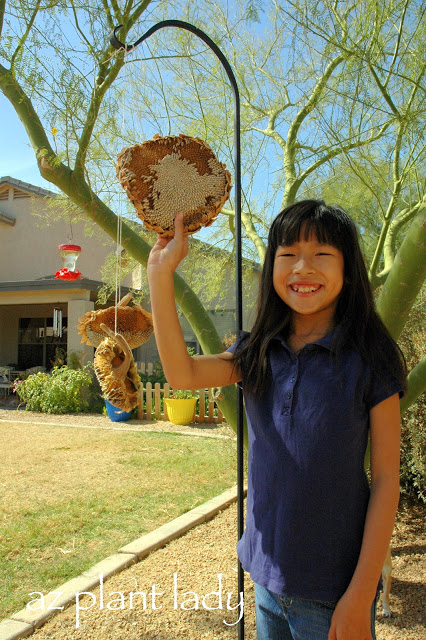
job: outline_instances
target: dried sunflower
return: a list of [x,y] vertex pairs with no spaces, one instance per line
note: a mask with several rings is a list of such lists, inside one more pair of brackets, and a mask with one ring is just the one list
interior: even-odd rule
[[172,237],[174,233],[174,220],[177,213],[184,212],[184,228],[189,233],[194,233],[202,227],[210,225],[220,212],[224,204],[229,199],[231,188],[231,177],[224,164],[220,163],[209,146],[201,139],[181,134],[177,136],[170,135],[163,137],[156,135],[153,139],[140,144],[127,147],[120,152],[117,159],[117,177],[146,227],[166,237]]
[[105,398],[115,407],[127,412],[131,410],[138,405],[138,392],[141,382],[129,346],[123,336],[115,333],[102,323],[101,329],[106,336],[96,350],[94,361],[94,369]]
[[[131,349],[137,348],[146,342],[153,333],[153,328],[152,315],[146,311],[139,305],[126,306],[133,296],[129,292],[117,305],[117,332],[123,336],[129,345]],[[115,330],[115,307],[108,307],[110,308],[87,312],[83,317],[79,318],[78,330],[82,337],[81,342],[95,347],[99,346],[106,336],[102,330],[100,325],[105,324],[110,330]]]

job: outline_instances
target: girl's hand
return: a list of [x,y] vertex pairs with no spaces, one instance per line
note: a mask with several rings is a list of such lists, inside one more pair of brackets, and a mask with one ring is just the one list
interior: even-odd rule
[[328,640],[372,640],[371,629],[371,604],[359,603],[346,592],[339,601],[334,612],[328,636]]
[[177,213],[175,220],[175,234],[173,238],[168,238],[158,235],[156,243],[151,250],[149,256],[147,266],[148,273],[159,272],[174,272],[179,264],[188,252],[188,235],[184,232],[183,221],[183,213]]

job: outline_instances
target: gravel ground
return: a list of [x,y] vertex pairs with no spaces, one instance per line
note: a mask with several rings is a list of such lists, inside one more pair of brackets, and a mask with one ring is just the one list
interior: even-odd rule
[[[183,640],[204,638],[214,640],[237,638],[237,620],[242,608],[237,593],[235,541],[236,543],[236,505],[232,505],[209,522],[199,526],[104,583],[102,597],[99,587],[79,600],[79,611],[74,604],[52,619],[33,634],[38,640]],[[425,592],[426,562],[425,506],[402,499],[392,542],[393,576],[391,599],[392,618],[384,619],[379,610],[377,621],[377,640],[426,640]],[[133,421],[125,426],[113,425],[103,416],[52,416],[0,410],[0,419],[22,420],[92,428],[124,428],[154,430],[177,430],[171,423],[146,423]],[[245,636],[247,640],[255,640],[254,603],[252,583],[247,575],[245,583]],[[213,425],[177,428],[188,429],[193,435],[206,436],[234,437],[228,427]]]
[[[237,626],[227,626],[235,623],[241,610],[237,593],[235,540],[236,530],[236,505],[232,505],[211,521],[193,529],[181,538],[172,542],[103,584],[103,609],[100,608],[100,588],[92,590],[93,596],[84,596],[80,602],[81,612],[73,605],[36,632],[37,640],[182,640],[205,638],[211,640],[223,640],[237,637]],[[426,638],[424,599],[425,558],[421,554],[425,539],[419,539],[416,533],[422,526],[424,511],[404,502],[398,518],[394,541],[394,578],[391,598],[392,618],[386,619],[379,613],[377,621],[377,636],[379,640],[421,640]],[[245,582],[245,636],[247,640],[255,640],[254,597],[251,579],[247,576]],[[130,592],[143,592],[146,596],[145,610],[142,596],[133,596],[132,609],[130,603]],[[219,575],[221,575],[221,587],[219,591]],[[223,594],[221,602],[217,593]],[[210,611],[206,607],[217,608]]]

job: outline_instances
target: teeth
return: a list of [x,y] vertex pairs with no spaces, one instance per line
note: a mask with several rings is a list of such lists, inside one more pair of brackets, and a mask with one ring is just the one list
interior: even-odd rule
[[306,293],[315,291],[319,289],[319,285],[303,286],[305,285],[292,285],[292,289],[297,292]]

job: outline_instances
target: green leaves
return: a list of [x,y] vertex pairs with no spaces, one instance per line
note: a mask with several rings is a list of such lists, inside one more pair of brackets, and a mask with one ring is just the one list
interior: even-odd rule
[[58,414],[87,412],[91,405],[91,401],[96,393],[89,367],[87,366],[81,369],[70,369],[67,365],[59,368],[55,367],[50,374],[44,373],[39,373],[31,375],[19,385],[19,395],[22,401],[26,403],[26,409],[45,413]]

